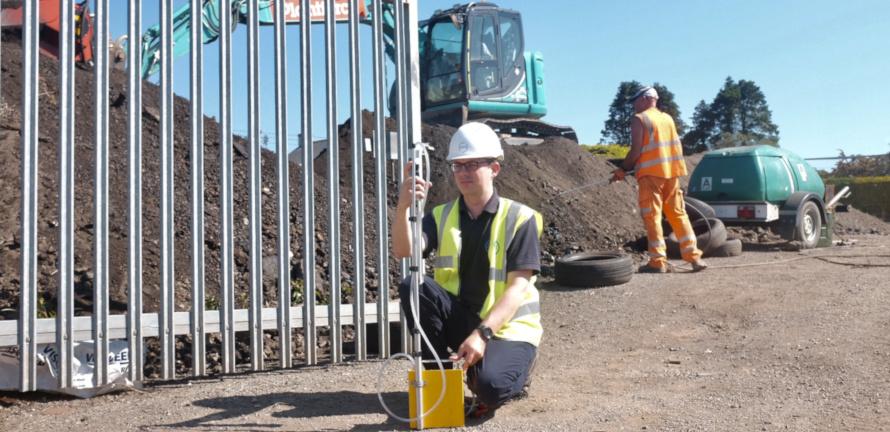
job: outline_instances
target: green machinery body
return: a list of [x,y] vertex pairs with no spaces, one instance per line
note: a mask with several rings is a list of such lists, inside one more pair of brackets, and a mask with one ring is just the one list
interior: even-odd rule
[[713,207],[718,218],[731,225],[773,225],[785,238],[794,239],[802,236],[797,230],[817,229],[818,238],[804,243],[805,247],[830,244],[834,213],[825,206],[825,186],[817,171],[801,157],[787,150],[766,145],[756,145],[708,151],[691,174],[688,190],[689,196],[702,200]]

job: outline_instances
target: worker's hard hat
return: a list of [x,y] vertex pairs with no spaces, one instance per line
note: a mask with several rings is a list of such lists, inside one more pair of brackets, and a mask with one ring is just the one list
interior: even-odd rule
[[653,98],[658,100],[658,94],[654,87],[650,86],[644,86],[637,91],[629,100],[630,104],[640,97],[644,96]]
[[455,133],[450,142],[447,160],[450,161],[463,159],[484,158],[491,158],[499,160],[503,160],[504,154],[500,139],[494,131],[488,126],[484,124],[476,122],[473,122],[462,125]]

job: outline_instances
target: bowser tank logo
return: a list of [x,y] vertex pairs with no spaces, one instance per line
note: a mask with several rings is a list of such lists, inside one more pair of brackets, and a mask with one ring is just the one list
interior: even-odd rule
[[702,177],[701,180],[701,191],[711,191],[712,189],[712,177]]

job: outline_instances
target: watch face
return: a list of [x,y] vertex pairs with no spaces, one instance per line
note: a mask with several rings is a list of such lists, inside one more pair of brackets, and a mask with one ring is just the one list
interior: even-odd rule
[[493,336],[493,332],[492,331],[489,327],[482,325],[481,324],[478,328],[482,337],[486,341],[490,340]]

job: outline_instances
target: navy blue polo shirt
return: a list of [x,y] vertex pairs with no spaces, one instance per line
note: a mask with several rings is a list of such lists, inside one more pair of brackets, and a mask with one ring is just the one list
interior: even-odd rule
[[[488,276],[490,265],[487,253],[488,245],[491,236],[490,229],[491,222],[500,205],[499,195],[495,191],[479,216],[475,219],[471,217],[462,196],[459,200],[459,226],[461,234],[461,248],[459,260],[460,282],[459,300],[470,310],[479,313],[488,294]],[[506,252],[506,271],[530,270],[537,275],[540,270],[540,246],[536,223],[533,218],[529,218],[519,228]],[[423,218],[423,233],[426,240],[426,246],[423,252],[425,257],[438,248],[438,233],[433,215],[430,210]]]

